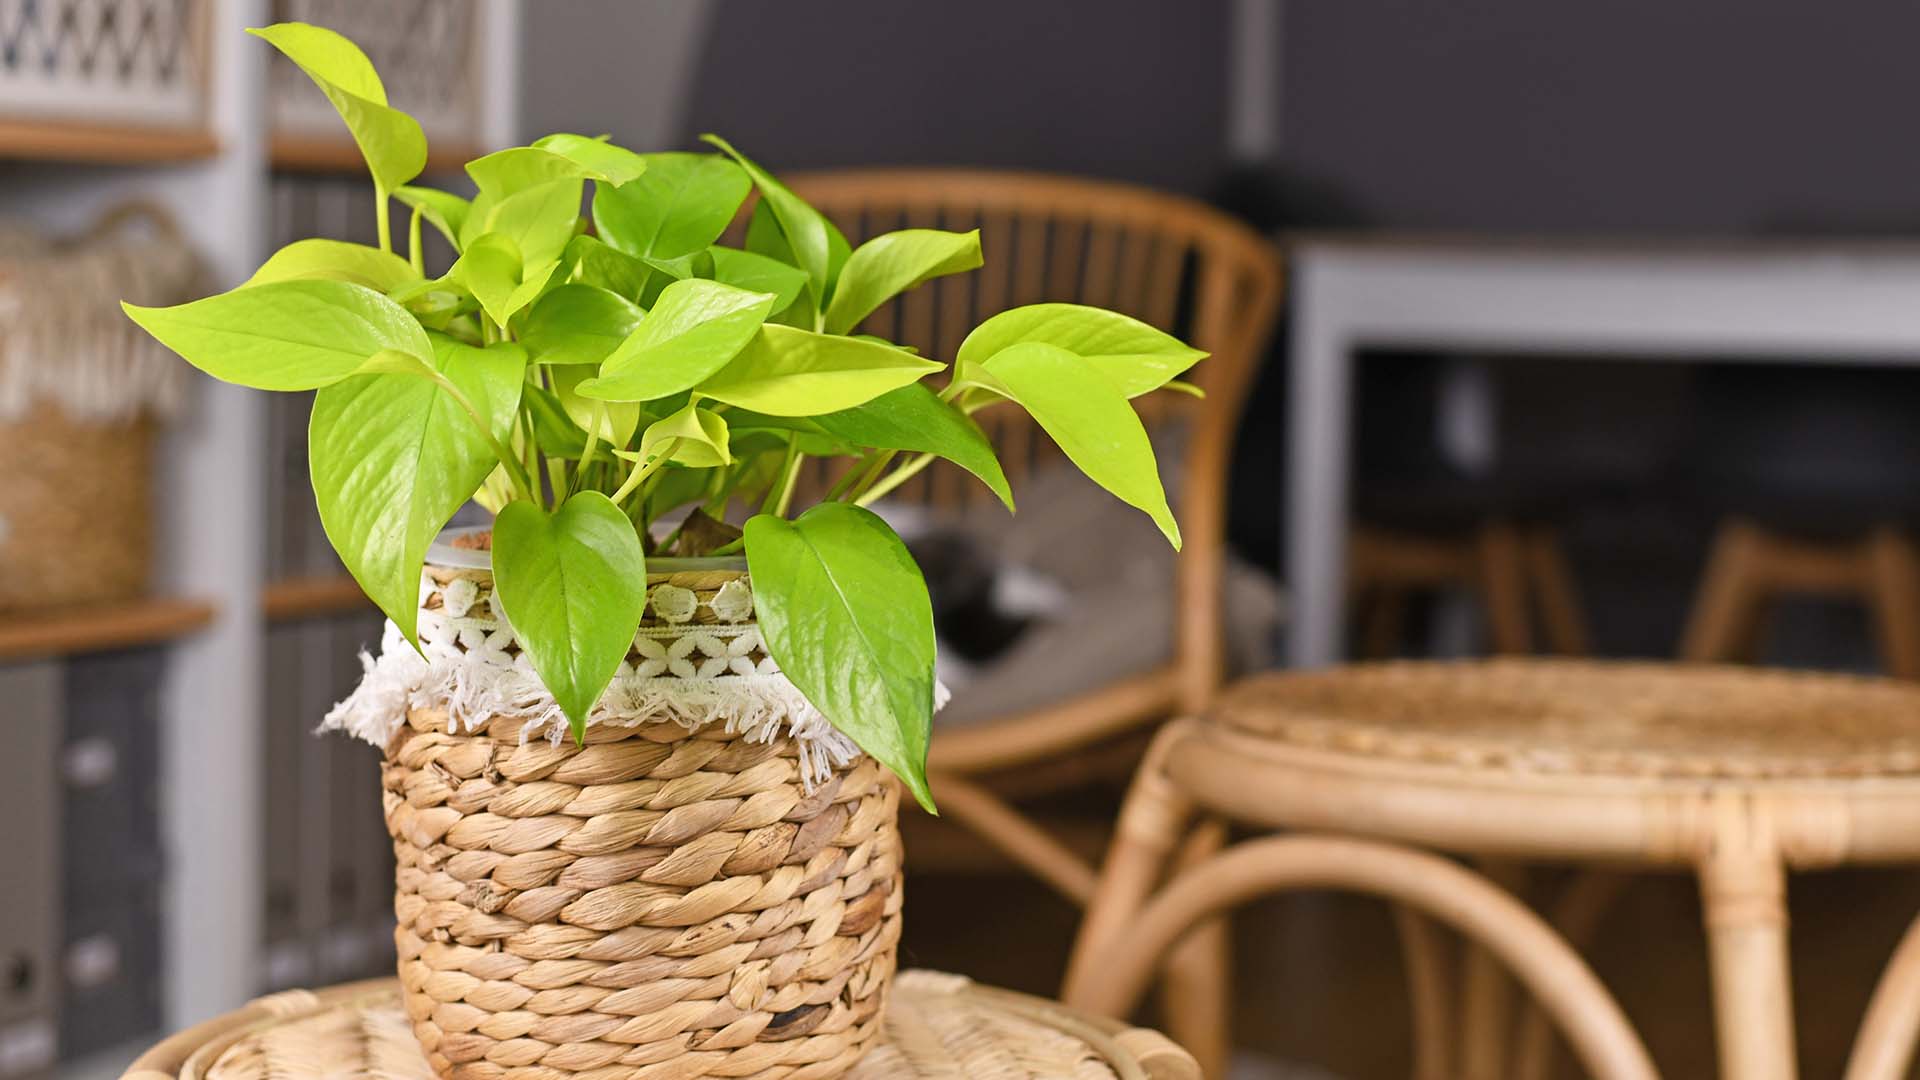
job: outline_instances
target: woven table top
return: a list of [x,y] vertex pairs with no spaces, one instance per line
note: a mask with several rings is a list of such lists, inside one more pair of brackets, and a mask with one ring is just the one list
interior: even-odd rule
[[1466,662],[1394,662],[1255,676],[1228,690],[1207,716],[1215,724],[1291,745],[1382,758],[1491,770],[1578,776],[1679,779],[1796,780],[1920,776],[1920,685],[1875,678],[1716,666],[1516,659]]
[[[970,1080],[1198,1080],[1199,1073],[1191,1058],[1159,1034],[1079,1014],[1053,1003],[977,985],[962,977],[927,971],[907,971],[896,977],[886,1015],[883,1041],[846,1076],[846,1080],[907,1080],[966,1077]],[[397,981],[381,980],[318,992],[292,991],[263,999],[240,1011],[169,1040],[139,1059],[123,1080],[350,1080],[361,1076],[381,1080],[435,1080],[402,1011]],[[658,1065],[639,1070],[642,1077],[654,1074]]]

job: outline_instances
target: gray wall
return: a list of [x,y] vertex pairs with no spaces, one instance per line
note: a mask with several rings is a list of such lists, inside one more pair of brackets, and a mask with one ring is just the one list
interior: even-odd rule
[[529,10],[523,112],[526,136],[554,130],[605,131],[642,149],[688,145],[700,131],[717,131],[777,171],[857,164],[927,163],[1036,168],[1119,178],[1198,192],[1211,184],[1226,156],[1227,1],[979,0],[952,3],[852,0],[817,3],[716,0],[687,4],[570,0]]
[[1397,227],[1524,230],[1729,232],[1773,228],[1884,228],[1920,224],[1920,141],[1913,137],[1912,115],[1920,101],[1920,5],[1873,0],[1836,5],[1780,0],[1621,0],[1591,4],[1513,0],[1328,2],[1293,0],[1285,8],[1281,147],[1288,164],[1346,188],[1380,223]]

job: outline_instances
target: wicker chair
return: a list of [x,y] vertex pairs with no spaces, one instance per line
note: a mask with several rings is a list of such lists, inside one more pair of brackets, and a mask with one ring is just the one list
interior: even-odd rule
[[[851,170],[790,177],[789,185],[840,225],[851,243],[898,227],[981,229],[984,267],[972,274],[933,281],[878,310],[861,329],[921,349],[925,355],[952,358],[967,330],[991,314],[1021,304],[1061,300],[1109,307],[1180,335],[1211,354],[1190,375],[1206,397],[1159,393],[1136,401],[1154,438],[1178,425],[1186,434],[1180,474],[1172,485],[1185,544],[1176,564],[1174,654],[1170,664],[1020,715],[936,732],[929,777],[944,816],[1078,906],[1091,899],[1107,827],[1090,836],[1080,822],[1041,819],[1016,808],[1014,800],[1068,790],[1105,775],[1121,781],[1130,773],[1153,725],[1204,706],[1220,683],[1225,665],[1222,622],[1227,470],[1244,397],[1278,315],[1282,284],[1281,260],[1268,240],[1220,212],[1182,197],[1115,183],[1045,175],[949,169]],[[976,417],[999,450],[1013,487],[1059,452],[1018,409],[989,409]],[[998,511],[978,482],[942,462],[892,495],[938,512]],[[1221,1005],[1205,997],[1222,981],[1226,947],[1224,933],[1203,936],[1175,965],[1175,982],[1197,988],[1179,995],[1175,1011],[1211,1012]],[[956,845],[937,821],[906,821],[912,870],[979,865],[978,850]]]
[[[1591,1076],[1638,1079],[1656,1075],[1642,1042],[1569,940],[1603,899],[1586,878],[1543,918],[1485,876],[1433,852],[1494,860],[1691,868],[1701,884],[1722,1075],[1730,1080],[1792,1080],[1796,1067],[1786,942],[1786,871],[1847,865],[1920,861],[1920,687],[1890,680],[1710,667],[1496,659],[1470,663],[1393,663],[1254,677],[1225,692],[1206,716],[1165,727],[1138,774],[1077,946],[1064,997],[1071,1006],[1118,1015],[1130,1009],[1152,975],[1154,962],[1191,925],[1256,895],[1294,889],[1345,889],[1378,895],[1397,905],[1412,1002],[1417,1078],[1548,1076],[1552,1044],[1538,1012],[1509,1027],[1500,969],[1473,956],[1496,957],[1556,1023]],[[1920,930],[1914,931],[1887,970],[1855,1045],[1848,1080],[1887,1080],[1904,1075],[1920,1022]],[[1202,814],[1284,833],[1244,841],[1160,882],[1168,859]],[[1225,1016],[1195,1029],[1170,1030],[1217,1076]],[[1448,925],[1474,945],[1458,985],[1434,922]]]

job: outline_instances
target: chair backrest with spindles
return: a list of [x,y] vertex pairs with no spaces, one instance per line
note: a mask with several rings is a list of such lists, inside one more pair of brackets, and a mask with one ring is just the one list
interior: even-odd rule
[[[808,174],[786,178],[789,186],[837,223],[854,246],[873,235],[901,228],[980,229],[984,266],[972,273],[934,280],[877,310],[859,329],[950,362],[967,332],[985,318],[1010,307],[1049,301],[1089,304],[1120,311],[1180,337],[1212,354],[1189,374],[1205,399],[1164,390],[1135,401],[1151,430],[1178,419],[1186,430],[1176,508],[1186,542],[1179,564],[1179,649],[1183,703],[1197,708],[1217,681],[1223,663],[1219,624],[1228,459],[1248,382],[1277,316],[1283,274],[1273,244],[1236,220],[1188,198],[1117,183],[1039,174],[952,169],[887,169]],[[1019,409],[990,407],[975,416],[996,446],[1016,492],[1022,479],[1053,452],[1051,443]],[[941,462],[893,496],[947,510],[983,503],[992,497],[958,469]]]

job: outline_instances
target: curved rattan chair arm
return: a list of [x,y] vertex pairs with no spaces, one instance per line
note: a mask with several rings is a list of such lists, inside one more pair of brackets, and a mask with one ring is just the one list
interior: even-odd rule
[[1069,1006],[1110,1015],[1125,1015],[1137,1004],[1162,956],[1192,927],[1249,899],[1279,891],[1335,888],[1375,895],[1416,908],[1491,950],[1536,997],[1559,1026],[1589,1073],[1604,1080],[1653,1080],[1657,1075],[1648,1053],[1616,1003],[1583,960],[1531,910],[1500,889],[1452,861],[1418,851],[1363,840],[1296,835],[1246,841],[1182,874],[1129,921],[1127,932],[1099,943],[1099,963],[1077,963],[1064,996]]
[[1875,988],[1849,1058],[1844,1080],[1899,1080],[1907,1075],[1920,1031],[1920,920],[1916,920],[1905,933]]
[[1174,668],[1164,668],[1115,683],[1060,704],[1009,716],[975,726],[936,729],[929,758],[929,771],[956,774],[978,773],[1034,763],[1157,723],[1171,714],[1177,693]]

